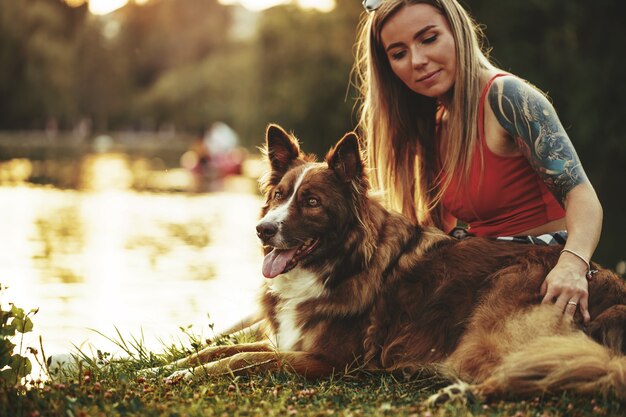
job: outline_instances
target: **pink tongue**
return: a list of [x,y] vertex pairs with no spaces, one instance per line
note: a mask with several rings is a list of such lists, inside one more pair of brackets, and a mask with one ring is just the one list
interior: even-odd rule
[[283,250],[275,249],[265,256],[262,269],[263,275],[267,278],[273,278],[280,274],[284,272],[290,260],[294,257],[296,252],[298,248],[292,248],[294,249]]

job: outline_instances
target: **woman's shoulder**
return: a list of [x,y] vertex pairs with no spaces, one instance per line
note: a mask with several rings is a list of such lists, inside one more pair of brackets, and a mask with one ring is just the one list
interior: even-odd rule
[[534,101],[539,100],[543,101],[548,99],[547,94],[529,81],[511,73],[499,72],[492,77],[493,82],[488,91],[489,100],[493,105],[493,100],[501,101],[504,98],[515,101],[516,102],[530,100]]
[[490,109],[499,121],[501,126],[513,136],[516,131],[514,124],[519,123],[525,120],[527,121],[544,119],[548,117],[556,116],[556,112],[552,104],[547,95],[534,85],[528,81],[512,74],[507,74],[507,76],[501,76],[495,79],[488,92],[486,100],[489,104]]

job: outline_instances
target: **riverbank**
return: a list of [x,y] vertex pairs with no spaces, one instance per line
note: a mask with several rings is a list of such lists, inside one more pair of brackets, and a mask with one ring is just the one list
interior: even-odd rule
[[237,147],[225,154],[214,154],[202,164],[194,144],[198,140],[191,135],[172,132],[113,132],[88,138],[67,132],[48,137],[42,131],[12,133],[0,132],[0,185],[30,184],[51,186],[62,189],[92,189],[112,188],[151,192],[176,192],[201,193],[228,190],[244,190],[253,193],[257,191],[256,181],[265,169],[259,154],[249,154],[245,148]]

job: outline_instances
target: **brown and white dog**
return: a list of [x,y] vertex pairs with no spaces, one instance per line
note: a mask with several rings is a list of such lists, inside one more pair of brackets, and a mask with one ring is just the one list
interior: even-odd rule
[[474,391],[482,395],[526,394],[567,389],[582,393],[605,392],[626,399],[626,284],[615,274],[601,267],[589,282],[590,325],[584,326],[578,312],[572,322],[555,305],[541,305],[539,291],[543,279],[558,260],[560,247],[544,247],[476,238],[457,241],[436,229],[412,224],[406,217],[389,211],[368,195],[368,181],[355,134],[347,134],[328,154],[323,164],[302,153],[296,139],[274,124],[267,129],[267,156],[272,169],[262,184],[267,199],[256,231],[268,251],[262,269],[267,280],[261,302],[264,318],[271,330],[271,338],[257,343],[210,347],[175,364],[187,368],[172,374],[173,378],[286,369],[315,379],[356,366],[366,370],[412,374],[425,367],[434,367],[450,376],[470,382]]

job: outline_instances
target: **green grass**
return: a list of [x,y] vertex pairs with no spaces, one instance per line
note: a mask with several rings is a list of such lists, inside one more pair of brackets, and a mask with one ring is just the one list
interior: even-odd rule
[[[187,329],[183,329],[189,340],[180,346],[166,346],[163,353],[150,352],[143,346],[142,338],[124,339],[121,334],[111,339],[129,356],[124,359],[111,359],[110,354],[99,352],[95,359],[78,351],[74,370],[52,374],[47,382],[31,381],[14,386],[0,386],[0,416],[23,417],[51,416],[68,417],[92,416],[340,416],[515,416],[545,417],[550,416],[626,416],[626,404],[615,399],[598,397],[592,398],[565,394],[487,403],[478,402],[468,405],[448,405],[436,410],[428,409],[423,402],[442,385],[442,381],[435,377],[424,377],[409,381],[400,381],[389,375],[378,375],[355,373],[317,381],[307,381],[288,372],[241,377],[229,376],[216,379],[199,379],[190,383],[168,384],[161,377],[147,378],[140,375],[139,370],[165,363],[190,353],[203,343]],[[240,341],[217,339],[214,343],[235,343]],[[39,352],[37,361],[44,361],[43,353]]]

